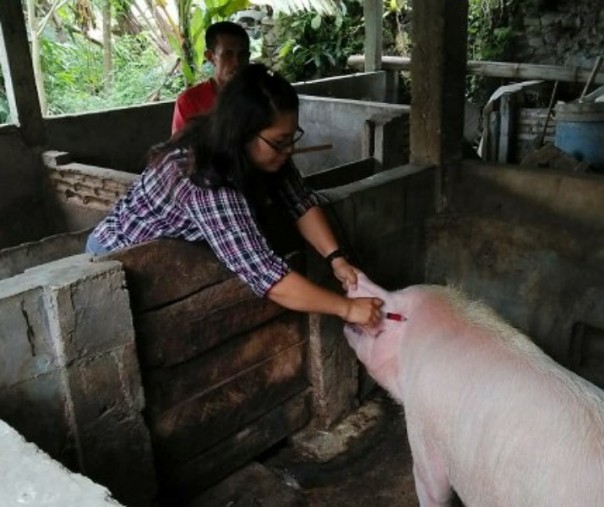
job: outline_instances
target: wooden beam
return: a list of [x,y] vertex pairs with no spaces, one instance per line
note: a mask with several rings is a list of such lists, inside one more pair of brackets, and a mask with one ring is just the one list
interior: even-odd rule
[[462,159],[462,148],[464,119],[468,0],[453,1],[447,0],[414,0],[413,5],[413,48],[411,64],[411,96],[410,141],[411,163],[437,165],[436,207],[440,210],[450,202],[457,172]]
[[[532,80],[537,79],[575,83],[586,83],[592,70],[584,68],[534,64],[481,61],[472,61],[467,61],[466,74],[520,80]],[[411,70],[411,57],[382,56],[382,69],[386,70],[407,71]],[[348,66],[357,69],[362,69],[365,64],[365,55],[351,55],[347,62]],[[604,84],[604,71],[594,75],[594,84]]]
[[1,0],[2,4],[0,11],[0,59],[2,66],[11,116],[12,120],[20,126],[23,137],[29,145],[40,145],[45,143],[45,131],[36,87],[21,0]]
[[383,4],[381,0],[364,0],[365,36],[365,53],[367,57],[365,60],[365,72],[371,72],[381,70],[382,53],[383,11]]

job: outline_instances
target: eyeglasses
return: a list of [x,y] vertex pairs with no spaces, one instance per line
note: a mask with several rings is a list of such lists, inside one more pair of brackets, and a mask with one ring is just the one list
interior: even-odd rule
[[292,146],[300,140],[304,134],[304,130],[302,128],[298,127],[292,136],[290,140],[286,140],[277,142],[269,140],[257,133],[257,137],[261,139],[273,149],[280,154]]

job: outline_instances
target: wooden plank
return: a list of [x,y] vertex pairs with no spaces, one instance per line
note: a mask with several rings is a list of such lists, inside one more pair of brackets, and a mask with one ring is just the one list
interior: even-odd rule
[[240,373],[296,344],[303,342],[306,338],[302,328],[302,315],[293,312],[289,312],[278,319],[251,332],[233,338],[193,360],[176,366],[148,371],[143,375],[147,405],[147,410],[151,415],[160,413],[176,405],[201,395],[225,383]]
[[27,144],[36,145],[43,145],[46,141],[46,133],[36,85],[23,10],[23,2],[19,0],[1,0],[0,17],[0,62],[2,66],[5,84],[6,94],[10,111],[11,121],[20,125],[21,133]]
[[309,392],[305,391],[284,403],[232,436],[222,441],[187,463],[179,467],[158,467],[158,477],[162,494],[163,505],[182,505],[205,489],[219,481],[283,439],[303,427],[310,419],[310,399]]
[[293,346],[251,368],[242,371],[227,382],[150,420],[149,425],[152,437],[155,457],[165,466],[172,466],[186,461],[244,427],[309,386],[306,358],[307,343],[301,343]]
[[123,263],[130,295],[132,308],[135,314],[166,305],[212,285],[234,276],[216,257],[210,248],[203,242],[195,243],[182,240],[161,239],[100,256],[99,260],[117,260]]
[[500,163],[508,163],[510,160],[511,148],[511,144],[510,142],[513,134],[514,116],[514,95],[506,93],[500,97],[500,122],[499,137],[497,161]]
[[254,294],[251,289],[237,278],[230,278],[173,304],[135,317],[134,322],[137,339],[137,347],[144,371],[159,366],[165,367],[188,360],[217,345],[235,335],[246,332],[275,317],[284,313],[286,309],[267,299],[261,299]]
[[[537,79],[575,83],[586,83],[592,70],[584,68],[563,66],[532,64],[484,61],[476,61],[472,60],[467,62],[466,74],[520,80],[533,80]],[[386,70],[407,71],[411,70],[411,57],[382,56],[382,69]],[[362,69],[366,63],[363,55],[351,55],[347,62],[350,67]],[[594,84],[604,84],[604,71],[595,75]]]

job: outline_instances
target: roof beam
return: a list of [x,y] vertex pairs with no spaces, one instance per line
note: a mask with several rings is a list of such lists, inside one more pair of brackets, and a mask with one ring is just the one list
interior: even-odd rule
[[11,115],[12,120],[19,125],[24,139],[29,145],[42,145],[45,141],[45,131],[36,87],[21,0],[0,0],[2,4],[0,11],[0,59],[4,76]]

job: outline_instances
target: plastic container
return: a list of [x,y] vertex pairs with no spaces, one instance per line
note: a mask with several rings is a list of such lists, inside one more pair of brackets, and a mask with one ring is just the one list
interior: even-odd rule
[[556,127],[554,143],[556,147],[580,161],[587,161],[599,172],[604,172],[604,103],[598,102],[559,104],[555,108],[556,118]]

